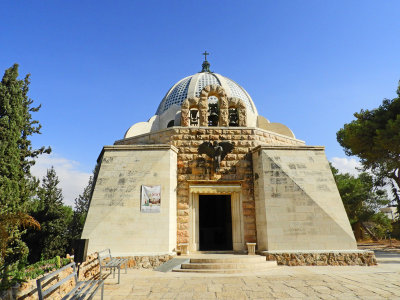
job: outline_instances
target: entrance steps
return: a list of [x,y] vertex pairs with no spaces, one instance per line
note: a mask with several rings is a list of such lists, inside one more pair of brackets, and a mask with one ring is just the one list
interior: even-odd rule
[[266,261],[266,256],[252,255],[216,254],[203,254],[201,255],[192,255],[187,258],[190,259],[189,263],[183,263],[180,269],[174,269],[173,272],[210,273],[233,273],[254,272],[263,271],[277,267],[276,261]]

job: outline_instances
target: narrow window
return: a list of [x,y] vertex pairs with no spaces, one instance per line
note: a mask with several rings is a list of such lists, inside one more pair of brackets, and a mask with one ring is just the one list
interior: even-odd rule
[[214,96],[210,96],[208,99],[208,126],[218,126],[219,116],[218,98],[217,98]]
[[236,108],[229,108],[229,126],[234,127],[238,127],[239,125],[239,120],[238,113]]
[[199,126],[199,114],[197,109],[191,109],[190,112],[190,126]]

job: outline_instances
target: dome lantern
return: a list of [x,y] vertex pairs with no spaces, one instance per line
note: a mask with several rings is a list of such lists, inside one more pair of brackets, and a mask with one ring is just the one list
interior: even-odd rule
[[202,71],[200,72],[211,72],[209,68],[210,68],[210,64],[207,60],[207,55],[208,55],[210,54],[206,51],[203,53],[202,53],[205,57],[205,59],[203,63],[202,64]]

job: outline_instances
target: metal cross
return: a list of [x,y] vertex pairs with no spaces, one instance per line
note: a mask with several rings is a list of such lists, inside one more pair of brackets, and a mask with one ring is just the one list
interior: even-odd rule
[[206,50],[204,53],[202,53],[205,57],[205,61],[207,61],[207,55],[209,55],[209,52],[208,54]]

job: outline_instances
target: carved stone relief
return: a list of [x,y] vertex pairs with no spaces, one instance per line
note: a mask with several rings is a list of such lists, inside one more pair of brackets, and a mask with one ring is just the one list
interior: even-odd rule
[[[244,103],[241,99],[234,97],[227,97],[224,89],[218,85],[210,85],[203,88],[199,98],[188,98],[183,101],[181,108],[181,125],[186,127],[191,126],[191,118],[196,117],[196,121],[192,121],[192,125],[207,127],[209,122],[208,117],[208,112],[209,108],[208,97],[214,96],[218,99],[219,109],[219,115],[218,126],[225,127],[229,127],[229,108],[235,108],[237,111],[238,121],[238,125],[245,127],[246,125],[246,108]],[[189,112],[192,108],[198,110],[197,114]]]
[[[200,95],[200,101],[204,106],[208,107],[208,98],[214,95],[217,99],[218,97],[219,109],[219,120],[218,125],[223,127],[228,126],[229,122],[228,117],[228,103],[225,91],[221,86],[217,85],[210,85],[205,87],[204,87]],[[208,126],[206,125],[200,125],[203,126]]]

